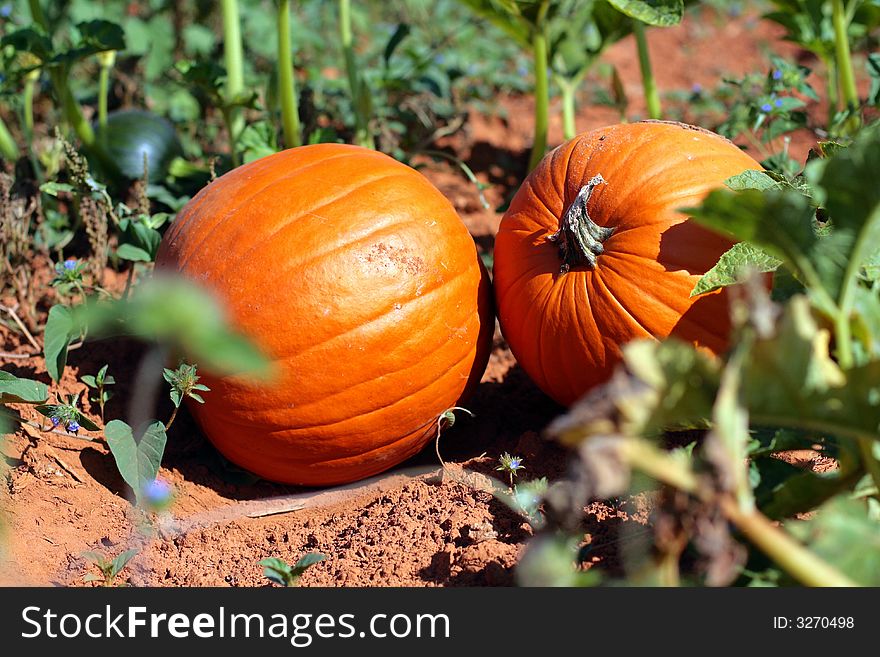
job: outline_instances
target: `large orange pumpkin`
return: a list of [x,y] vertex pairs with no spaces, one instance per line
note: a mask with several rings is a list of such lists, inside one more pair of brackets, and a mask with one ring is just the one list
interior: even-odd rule
[[306,485],[327,485],[352,481],[381,472],[419,451],[435,435],[439,415],[459,402],[478,383],[488,360],[494,323],[488,280],[472,239],[448,200],[421,174],[381,153],[349,145],[323,144],[290,149],[235,169],[207,186],[181,212],[163,239],[156,262],[160,269],[175,270],[213,290],[225,304],[236,327],[252,339],[272,358],[277,377],[261,385],[240,376],[204,379],[211,389],[203,404],[190,407],[208,437],[229,460],[269,480]]
[[636,338],[677,336],[718,353],[726,347],[729,330],[727,298],[723,291],[691,299],[689,295],[697,281],[733,243],[687,219],[678,209],[697,204],[710,190],[721,186],[726,178],[761,166],[728,140],[705,130],[669,122],[642,122],[601,128],[578,136],[549,153],[522,185],[503,218],[495,241],[494,278],[497,308],[502,331],[517,361],[541,389],[561,404],[569,405],[593,386],[606,380],[621,357],[621,345]]

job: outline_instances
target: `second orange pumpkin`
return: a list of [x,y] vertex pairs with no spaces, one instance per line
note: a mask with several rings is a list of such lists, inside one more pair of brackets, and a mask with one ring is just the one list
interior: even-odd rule
[[729,240],[688,220],[678,209],[698,204],[706,194],[732,176],[761,166],[729,141],[710,132],[676,123],[645,122],[606,127],[578,136],[547,155],[517,193],[503,219],[495,242],[494,281],[501,330],[518,362],[543,391],[562,404],[569,405],[595,385],[606,380],[621,357],[621,346],[635,338],[675,336],[717,352],[726,348],[729,330],[727,295],[722,291],[695,298],[689,296],[696,282],[732,244]]

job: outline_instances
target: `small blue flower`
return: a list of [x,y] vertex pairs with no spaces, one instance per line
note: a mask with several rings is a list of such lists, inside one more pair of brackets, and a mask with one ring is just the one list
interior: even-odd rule
[[692,94],[697,95],[701,94],[703,89],[701,84],[697,83],[694,83],[691,88],[691,90]]
[[54,416],[50,418],[51,424],[52,422],[53,427],[57,427],[60,423],[60,418]]
[[516,73],[520,76],[526,76],[528,72],[528,70],[524,65],[520,65],[517,69]]
[[438,53],[440,54],[435,55],[433,59],[434,63],[438,65],[442,65],[445,61],[445,57],[442,53]]
[[774,101],[774,106],[778,108],[782,107],[783,103],[782,99],[778,99]]
[[145,501],[150,505],[154,507],[162,507],[170,501],[172,493],[172,486],[163,479],[157,478],[144,486],[143,492]]
[[772,79],[775,80],[780,80],[783,76],[783,72],[779,69],[774,69],[772,73]]
[[72,433],[77,433],[80,428],[80,424],[76,421],[72,421],[68,423],[66,427],[68,431]]
[[72,271],[76,269],[77,265],[77,261],[74,259],[69,259],[64,261],[63,265],[65,270]]
[[773,108],[769,103],[764,103],[760,108],[762,112],[767,113],[771,112]]
[[508,467],[512,470],[516,470],[520,468],[522,459],[518,457],[514,457],[510,459]]
[[1,6],[0,7],[0,17],[7,18],[11,15],[13,9],[12,4],[6,4]]

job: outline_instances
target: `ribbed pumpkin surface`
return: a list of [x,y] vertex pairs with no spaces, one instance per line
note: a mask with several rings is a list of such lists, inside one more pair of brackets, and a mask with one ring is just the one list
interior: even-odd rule
[[[677,336],[717,352],[726,348],[729,331],[728,301],[724,291],[690,299],[695,283],[733,243],[689,220],[677,209],[698,204],[707,193],[729,177],[761,166],[729,141],[711,133],[675,123],[647,122],[601,128],[577,137],[549,153],[520,188],[503,219],[495,242],[494,281],[501,330],[518,362],[542,390],[562,404],[569,405],[595,385],[606,380],[621,357],[621,345],[636,338]],[[614,228],[593,268],[577,266],[562,274],[559,244],[550,240],[579,191],[598,173],[607,181],[595,187],[587,205],[589,216],[598,226]]]
[[437,418],[478,382],[487,362],[493,327],[491,294],[472,239],[449,202],[421,174],[383,154],[353,146],[324,144],[287,150],[236,169],[208,185],[182,211],[165,236],[158,257],[158,267],[175,270],[215,291],[226,305],[235,326],[256,341],[273,359],[278,377],[267,385],[256,385],[242,377],[204,378],[211,389],[203,404],[190,407],[207,436],[229,460],[268,479],[295,484],[323,485],[347,482],[381,472],[419,451],[435,435]]

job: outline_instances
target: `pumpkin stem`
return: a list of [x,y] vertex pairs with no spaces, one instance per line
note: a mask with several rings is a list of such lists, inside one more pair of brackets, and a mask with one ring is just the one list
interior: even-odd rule
[[596,265],[597,257],[604,252],[603,242],[615,231],[614,227],[600,227],[589,217],[587,204],[595,187],[606,182],[601,174],[597,174],[582,188],[562,219],[560,229],[548,238],[552,242],[558,242],[561,261],[560,274],[566,274],[572,266],[584,266],[592,270]]

